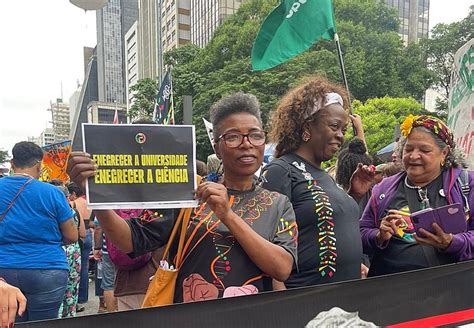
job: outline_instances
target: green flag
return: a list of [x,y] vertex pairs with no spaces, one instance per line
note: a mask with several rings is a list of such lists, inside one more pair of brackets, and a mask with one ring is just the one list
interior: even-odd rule
[[334,18],[332,0],[282,0],[279,6],[274,9],[264,21],[256,38],[252,51],[252,66],[254,70],[263,70],[271,68],[280,64],[294,57],[310,47],[321,38],[328,40],[332,40],[336,32],[335,20]]

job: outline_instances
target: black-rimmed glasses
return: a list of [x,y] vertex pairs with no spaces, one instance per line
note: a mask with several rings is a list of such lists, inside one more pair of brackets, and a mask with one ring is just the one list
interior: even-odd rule
[[223,140],[227,147],[232,148],[236,148],[240,146],[243,142],[244,138],[248,138],[247,139],[251,145],[256,146],[261,146],[265,144],[266,138],[266,131],[256,131],[245,134],[235,132],[231,132],[220,135],[217,139],[218,142],[221,138]]

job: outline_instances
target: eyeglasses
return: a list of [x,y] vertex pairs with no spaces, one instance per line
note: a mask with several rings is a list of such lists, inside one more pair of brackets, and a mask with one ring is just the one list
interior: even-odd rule
[[239,132],[231,132],[220,135],[217,139],[218,142],[221,138],[223,140],[227,147],[232,148],[237,148],[242,144],[245,137],[247,138],[248,142],[254,146],[261,146],[265,144],[266,138],[266,131],[254,131],[256,132],[251,132],[247,134],[237,133]]

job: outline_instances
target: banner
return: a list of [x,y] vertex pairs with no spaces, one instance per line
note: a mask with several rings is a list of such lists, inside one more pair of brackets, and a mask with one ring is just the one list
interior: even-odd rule
[[157,97],[157,101],[154,113],[154,121],[158,124],[163,124],[165,125],[174,124],[174,112],[173,93],[172,84],[171,69],[166,74],[162,81]]
[[69,181],[69,177],[66,172],[66,168],[68,159],[71,152],[72,142],[69,140],[63,142],[45,146],[42,148],[44,152],[41,171],[39,179],[41,181],[48,182],[55,179],[58,179],[66,183]]
[[448,126],[453,132],[457,145],[465,152],[470,171],[474,169],[474,75],[474,39],[472,39],[456,52],[454,59],[454,65],[451,77],[450,93],[448,105]]
[[208,137],[210,141],[212,147],[214,147],[213,127],[212,123],[208,121],[204,118],[202,118],[207,132]]
[[98,167],[96,176],[89,179],[87,184],[86,193],[88,208],[95,209],[140,208],[169,208],[196,207],[198,202],[193,199],[193,192],[196,188],[195,173],[195,133],[194,126],[173,126],[129,124],[116,125],[102,124],[82,124],[84,151],[90,154]]
[[380,326],[405,327],[430,327],[447,325],[456,326],[474,322],[474,261],[460,263],[427,269],[360,280],[267,293],[160,307],[67,319],[30,323],[19,326],[38,328],[79,328],[86,327],[123,328],[132,326],[137,327],[256,327],[335,327],[344,325],[350,327],[362,321]]

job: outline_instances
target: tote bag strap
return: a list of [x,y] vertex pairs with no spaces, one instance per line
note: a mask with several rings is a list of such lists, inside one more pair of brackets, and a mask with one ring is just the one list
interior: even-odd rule
[[190,219],[192,211],[192,208],[186,208],[185,210],[184,208],[184,213],[181,228],[181,232],[178,247],[175,266],[176,264],[176,269],[178,269],[181,267],[184,254],[183,250],[185,241],[186,234]]
[[181,209],[179,213],[178,217],[173,228],[170,236],[163,254],[162,258],[163,260],[167,260],[167,257],[171,246],[173,242],[179,227],[182,221],[184,214],[184,209]]
[[177,233],[179,227],[181,227],[178,248],[176,258],[175,268],[179,269],[182,261],[184,244],[186,235],[187,227],[188,227],[192,211],[192,208],[185,208],[181,209],[176,222],[174,226],[166,247],[161,260],[167,260],[169,252]]
[[0,216],[0,221],[2,221],[6,216],[6,215],[8,212],[12,207],[21,193],[26,187],[33,179],[34,178],[29,178],[22,186],[12,200],[7,208]]

